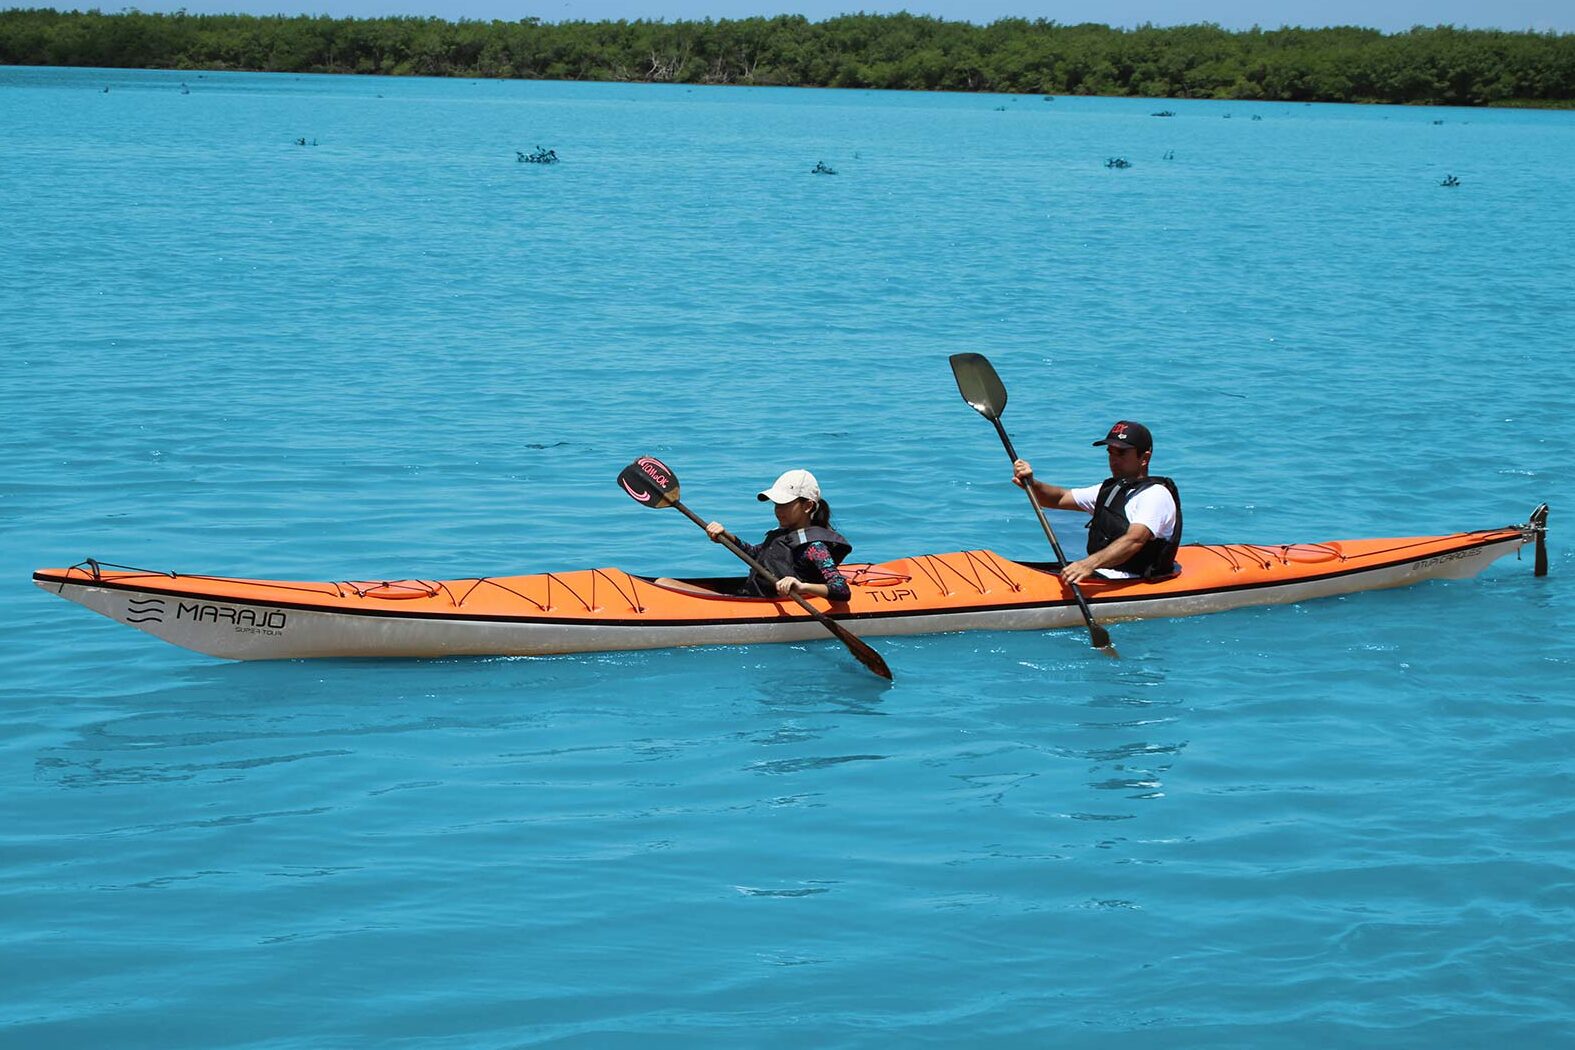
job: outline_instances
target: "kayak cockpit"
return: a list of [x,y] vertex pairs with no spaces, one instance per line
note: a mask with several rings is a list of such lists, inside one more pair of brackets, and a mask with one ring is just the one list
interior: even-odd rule
[[630,578],[668,592],[705,600],[717,600],[731,602],[747,602],[767,604],[782,600],[774,597],[744,596],[732,592],[742,585],[743,577],[670,578],[630,574]]

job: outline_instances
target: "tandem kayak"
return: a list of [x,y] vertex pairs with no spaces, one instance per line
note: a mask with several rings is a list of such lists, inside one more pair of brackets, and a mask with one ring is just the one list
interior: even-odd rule
[[[556,654],[691,646],[797,642],[827,638],[825,629],[790,599],[694,596],[615,568],[459,579],[308,582],[247,579],[142,570],[90,560],[72,567],[39,569],[32,575],[37,586],[181,647],[224,659],[399,658]],[[1535,543],[1539,575],[1545,571],[1546,504],[1524,524],[1451,535],[1288,544],[1197,544],[1179,548],[1179,574],[1155,581],[1089,579],[1082,585],[1094,615],[1101,622],[1195,615],[1404,586],[1427,580],[1472,577],[1498,558]],[[1084,626],[1081,613],[1052,563],[1016,562],[988,550],[969,550],[842,566],[853,595],[845,604],[812,599],[811,604],[859,636],[912,635],[971,630],[1035,630]]]

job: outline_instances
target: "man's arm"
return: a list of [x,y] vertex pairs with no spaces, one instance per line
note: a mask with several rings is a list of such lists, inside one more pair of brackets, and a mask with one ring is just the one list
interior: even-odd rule
[[[1076,510],[1080,509],[1070,495],[1071,490],[1033,479],[1034,492],[1040,506],[1047,509]],[[1025,460],[1015,460],[1013,483],[1022,488],[1028,479],[1032,478],[1032,466]]]
[[1154,538],[1154,534],[1147,525],[1133,523],[1125,533],[1100,551],[1065,566],[1060,575],[1070,583],[1080,583],[1099,569],[1121,564],[1136,554]]

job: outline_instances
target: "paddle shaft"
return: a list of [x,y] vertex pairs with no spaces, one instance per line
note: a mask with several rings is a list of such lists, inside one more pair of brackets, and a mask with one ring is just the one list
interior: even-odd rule
[[[884,660],[873,648],[836,622],[814,607],[798,593],[789,593],[792,599],[847,647],[860,662],[874,673],[888,679],[892,679],[892,673]],[[767,569],[724,534],[718,539],[723,545],[764,579],[774,586],[779,581]],[[704,530],[708,523],[695,514],[679,500],[674,500],[670,504]]]
[[[1090,633],[1091,641],[1094,647],[1115,653],[1108,632],[1095,622],[1086,598],[1076,583],[1064,580],[1082,613]],[[1031,474],[1025,481],[1023,486],[1041,526],[1063,568],[1068,564],[1066,557],[1037,497]],[[1018,458],[1011,441],[998,417],[987,417],[991,420],[1011,460],[1015,462]]]

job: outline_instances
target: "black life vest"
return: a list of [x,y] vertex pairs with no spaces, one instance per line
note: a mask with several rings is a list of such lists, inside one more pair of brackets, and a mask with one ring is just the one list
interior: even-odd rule
[[1132,525],[1126,514],[1126,505],[1137,494],[1154,485],[1163,485],[1170,493],[1176,504],[1176,524],[1172,536],[1167,539],[1155,537],[1124,563],[1107,567],[1144,578],[1168,576],[1176,572],[1175,557],[1180,544],[1182,529],[1181,501],[1175,483],[1169,477],[1151,476],[1131,479],[1108,478],[1100,487],[1089,529],[1087,551],[1091,555],[1103,549],[1125,534]]
[[[777,579],[790,575],[806,583],[821,583],[820,575],[817,568],[801,556],[804,550],[810,543],[821,542],[826,545],[834,561],[839,565],[852,549],[852,545],[837,532],[824,527],[812,526],[799,530],[782,528],[774,529],[767,533],[754,558]],[[745,596],[773,597],[777,594],[774,585],[752,571],[739,592]]]

